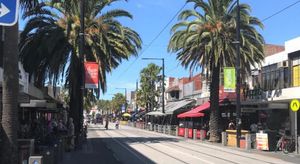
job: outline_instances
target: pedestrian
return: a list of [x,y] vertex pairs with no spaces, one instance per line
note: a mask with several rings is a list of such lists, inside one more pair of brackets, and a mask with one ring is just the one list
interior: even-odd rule
[[235,129],[235,125],[232,119],[229,123],[228,128],[230,130],[234,130]]
[[109,123],[108,116],[106,116],[105,125],[106,130],[108,130],[108,125]]
[[250,126],[250,129],[251,133],[257,133],[258,132],[258,128],[257,124],[253,122]]
[[116,122],[116,126],[115,124],[117,130],[118,128],[119,130],[119,119],[117,117]]
[[73,121],[73,118],[69,118],[68,131],[69,146],[69,150],[72,151],[70,150],[74,150],[75,146],[74,142],[75,136],[75,129]]

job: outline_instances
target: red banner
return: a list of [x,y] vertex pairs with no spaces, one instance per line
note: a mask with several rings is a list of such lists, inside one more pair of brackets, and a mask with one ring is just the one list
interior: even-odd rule
[[98,63],[94,62],[86,62],[84,63],[85,73],[85,88],[98,88],[98,83],[99,79],[98,72]]

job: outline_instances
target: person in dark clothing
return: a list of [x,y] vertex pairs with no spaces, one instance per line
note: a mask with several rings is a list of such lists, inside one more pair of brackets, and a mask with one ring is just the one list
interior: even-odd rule
[[106,130],[108,130],[108,126],[109,122],[108,121],[108,117],[106,115],[105,126]]

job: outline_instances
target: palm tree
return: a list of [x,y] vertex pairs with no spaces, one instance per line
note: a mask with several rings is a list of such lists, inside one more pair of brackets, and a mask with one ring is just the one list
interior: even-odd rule
[[[66,77],[66,84],[69,89],[70,97],[70,101],[71,115],[74,119],[75,125],[75,133],[79,135],[82,114],[79,112],[81,107],[79,98],[81,93],[79,83],[81,77],[80,74],[81,70],[79,56],[79,49],[78,44],[79,40],[80,20],[80,11],[79,0],[67,1],[61,0],[57,0],[50,3],[40,3],[39,7],[26,13],[25,18],[29,18],[24,30],[21,35],[20,48],[20,58],[26,71],[31,75],[35,75],[35,83],[39,86],[43,86],[46,80],[50,80],[55,85],[61,77]],[[132,15],[126,11],[118,9],[108,11],[104,11],[105,7],[118,0],[88,0],[85,5],[85,61],[94,61],[99,63],[99,89],[92,91],[99,95],[100,91],[106,92],[106,73],[110,72],[120,64],[124,59],[126,60],[132,55],[136,55],[141,46],[141,40],[138,34],[133,30],[121,24],[117,19],[118,17],[132,18]]]
[[[2,140],[0,151],[0,163],[11,164],[18,163],[18,147],[17,140],[18,118],[18,94],[19,90],[18,67],[18,23],[11,27],[5,27],[5,41],[3,47],[3,63],[3,70],[2,99],[2,108],[0,116],[0,132],[0,140]],[[38,0],[21,0],[20,3],[24,10],[28,10],[33,7],[37,4]]]
[[[206,70],[210,82],[210,100],[211,104],[210,121],[210,141],[217,141],[221,138],[218,132],[220,129],[219,98],[219,91],[220,71],[224,66],[235,66],[236,57],[235,44],[233,43],[236,39],[236,27],[237,23],[235,18],[237,14],[237,8],[235,4],[235,0],[210,0],[206,1],[198,0],[187,0],[188,3],[194,3],[194,9],[182,11],[179,17],[181,21],[173,26],[172,29],[173,34],[169,42],[168,50],[177,53],[177,58],[185,68],[189,68],[192,72],[196,67],[201,67],[202,71]],[[245,75],[250,72],[250,66],[254,66],[256,62],[259,64],[264,59],[263,50],[264,39],[258,32],[255,27],[257,26],[263,28],[263,26],[259,19],[250,15],[250,6],[246,4],[240,4],[241,22],[240,20],[241,34],[241,67],[245,73],[243,74]]]
[[141,70],[140,74],[141,78],[140,82],[141,88],[139,91],[138,89],[137,98],[140,106],[142,106],[146,107],[146,110],[149,111],[149,109],[153,109],[157,104],[157,102],[155,102],[155,97],[158,97],[160,93],[155,87],[155,82],[158,81],[158,75],[162,68],[156,65],[157,64],[150,63],[147,67]]

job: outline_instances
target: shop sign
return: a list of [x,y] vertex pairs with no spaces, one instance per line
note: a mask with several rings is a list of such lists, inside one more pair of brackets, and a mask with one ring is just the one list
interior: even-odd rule
[[268,134],[266,133],[256,133],[256,142],[257,144],[256,149],[261,150],[269,150],[268,139]]
[[290,107],[293,112],[297,112],[298,111],[300,107],[300,103],[299,100],[295,99],[291,101],[290,106]]
[[84,63],[85,73],[85,88],[90,88],[95,89],[93,88],[98,88],[99,77],[98,76],[98,63],[94,62],[86,62]]
[[224,67],[224,92],[235,92],[236,86],[236,79],[235,68],[233,67]]

